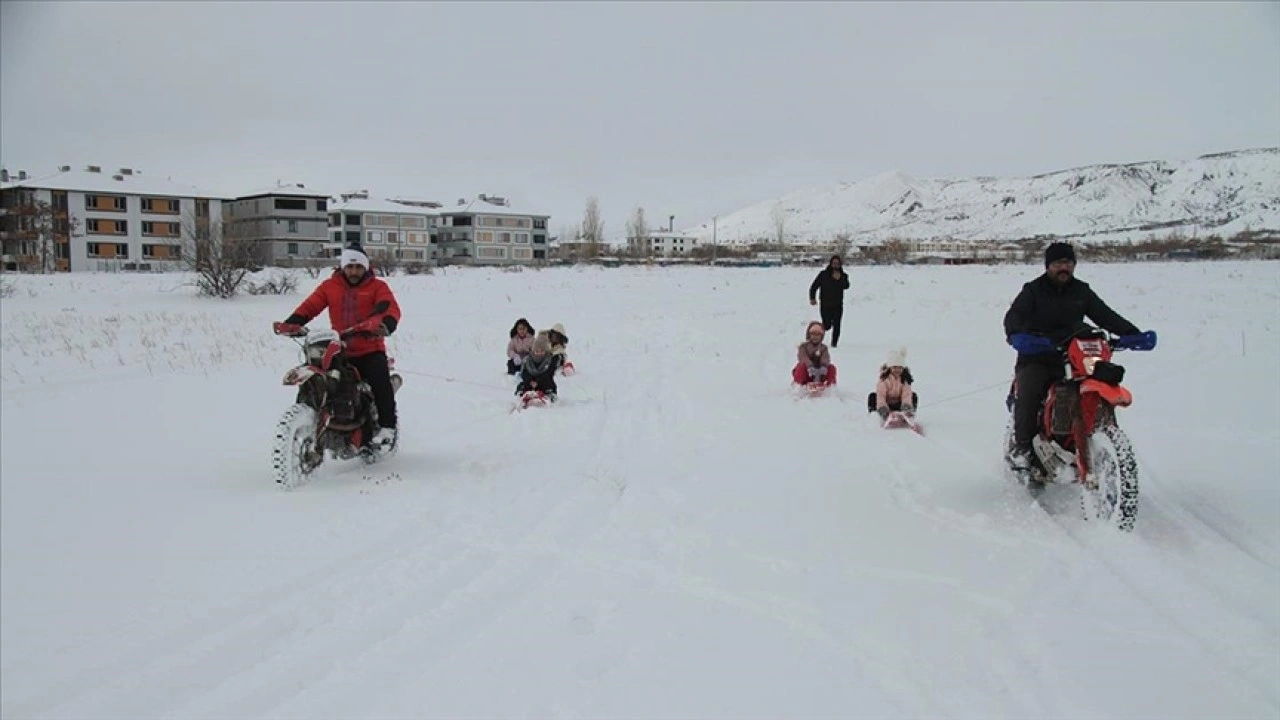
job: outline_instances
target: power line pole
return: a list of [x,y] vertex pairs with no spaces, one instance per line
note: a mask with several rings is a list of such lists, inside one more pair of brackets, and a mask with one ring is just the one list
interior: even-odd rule
[[715,263],[718,257],[718,245],[717,228],[718,216],[713,216],[713,264]]

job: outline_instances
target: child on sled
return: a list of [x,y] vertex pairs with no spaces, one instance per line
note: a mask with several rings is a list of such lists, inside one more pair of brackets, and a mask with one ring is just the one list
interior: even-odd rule
[[560,323],[555,323],[550,330],[539,331],[538,336],[545,338],[549,341],[550,350],[556,369],[560,370],[564,375],[572,375],[575,371],[574,364],[567,359],[567,348],[568,338],[564,326]]
[[882,420],[886,419],[891,411],[899,411],[912,416],[918,404],[918,397],[912,387],[913,379],[909,367],[905,366],[906,348],[899,348],[890,352],[885,362],[881,365],[875,391],[868,395],[868,412],[877,412]]
[[534,339],[534,330],[525,318],[519,318],[509,333],[510,338],[507,349],[508,360],[507,365],[507,375],[513,375],[519,373],[521,366],[530,353]]
[[821,322],[813,321],[806,327],[806,340],[798,346],[797,355],[798,361],[793,369],[792,378],[794,383],[798,385],[818,384],[823,385],[835,385],[837,372],[836,367],[831,362],[828,346],[823,342],[825,331]]
[[557,388],[554,376],[557,366],[552,353],[550,343],[545,336],[539,335],[533,341],[530,354],[522,363],[520,374],[520,381],[514,393],[519,396],[527,392],[541,392],[548,400],[555,402],[557,395]]

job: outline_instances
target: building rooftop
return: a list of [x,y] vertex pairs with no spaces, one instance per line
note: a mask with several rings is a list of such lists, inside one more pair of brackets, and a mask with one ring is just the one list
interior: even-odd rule
[[115,169],[96,166],[74,169],[69,166],[63,166],[56,172],[18,180],[11,172],[10,182],[0,183],[0,189],[23,188],[110,194],[125,194],[168,197],[194,197],[226,200],[228,196],[157,176],[148,175],[137,170],[125,168]]
[[[491,198],[483,199],[477,197],[470,199],[461,199],[454,205],[447,204],[434,211],[439,214],[477,214],[514,215],[530,217],[551,217],[547,214],[518,209],[511,207],[510,200],[503,198]],[[500,200],[506,204],[497,204],[496,200]]]
[[442,209],[415,206],[407,205],[390,200],[351,197],[344,201],[332,202],[328,205],[328,212],[348,212],[394,214],[438,217]]
[[332,196],[326,192],[308,188],[303,183],[277,183],[276,185],[257,189],[234,196],[237,200],[267,196],[284,196],[314,198],[328,199]]

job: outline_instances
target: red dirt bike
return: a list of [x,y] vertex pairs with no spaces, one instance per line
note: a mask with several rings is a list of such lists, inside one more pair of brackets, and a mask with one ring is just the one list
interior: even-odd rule
[[[304,484],[322,463],[328,451],[335,459],[346,460],[357,456],[369,464],[395,453],[395,446],[382,451],[369,446],[368,440],[377,429],[378,414],[372,390],[346,358],[344,338],[367,331],[308,330],[305,326],[275,322],[272,327],[275,333],[295,340],[301,346],[303,363],[289,370],[283,378],[283,385],[298,387],[295,403],[286,410],[277,424],[272,452],[273,472],[276,482],[288,489]],[[403,382],[399,374],[391,373],[392,388],[398,392]]]
[[[1009,470],[1036,495],[1049,483],[1082,485],[1081,504],[1085,519],[1096,518],[1126,532],[1134,528],[1138,506],[1138,465],[1128,436],[1118,425],[1115,409],[1132,405],[1132,393],[1121,384],[1125,368],[1111,362],[1115,350],[1152,350],[1155,346],[1154,333],[1116,338],[1103,331],[1086,325],[1064,342],[1047,351],[1065,355],[1065,378],[1051,384],[1037,417],[1038,430],[1032,440],[1032,468],[1027,471]],[[1016,379],[1006,403],[1010,411],[1005,440],[1005,458],[1009,457],[1014,444],[1013,400],[1017,392]]]

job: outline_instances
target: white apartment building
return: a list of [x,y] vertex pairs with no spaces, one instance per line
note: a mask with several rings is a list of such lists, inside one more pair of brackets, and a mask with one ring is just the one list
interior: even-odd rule
[[460,198],[454,207],[438,210],[441,218],[436,240],[439,247],[439,262],[443,264],[492,265],[529,264],[548,260],[548,242],[547,227],[549,215],[514,209],[508,199],[481,194],[475,199]]
[[358,242],[376,264],[377,259],[391,257],[408,264],[433,262],[438,256],[438,246],[433,243],[435,232],[440,223],[439,204],[404,200],[389,200],[369,199],[367,191],[345,194],[329,205],[328,223],[329,237],[326,247],[330,256],[337,256],[343,248]]
[[[180,269],[184,255],[184,223],[204,222],[221,216],[223,197],[163,178],[147,176],[128,167],[113,171],[92,165],[76,170],[64,165],[55,173],[32,178],[22,171],[14,177],[5,172],[0,178],[0,248],[5,269],[18,270],[40,265],[44,254],[36,227],[42,220],[51,224],[52,269],[59,271],[139,271]],[[47,219],[33,216],[38,203],[48,204]]]
[[651,230],[643,237],[627,237],[627,247],[631,252],[647,256],[664,257],[673,257],[685,255],[699,246],[698,238],[667,230]]

